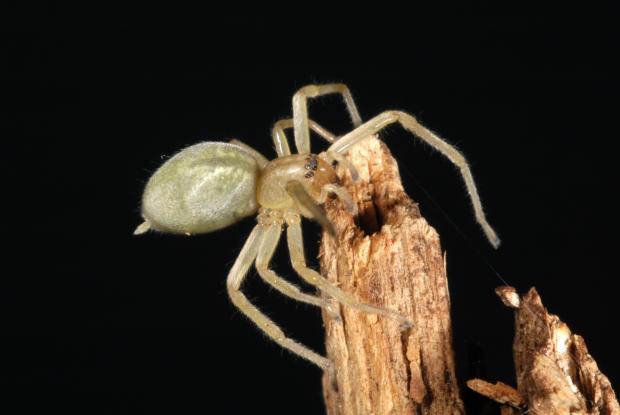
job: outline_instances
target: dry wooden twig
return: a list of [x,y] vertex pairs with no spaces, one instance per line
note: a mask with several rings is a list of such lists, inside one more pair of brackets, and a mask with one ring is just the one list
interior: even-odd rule
[[[338,230],[339,240],[337,246],[329,237],[322,240],[320,258],[322,274],[363,301],[397,310],[413,320],[414,328],[405,332],[400,331],[397,322],[341,307],[341,321],[333,320],[324,312],[327,354],[336,367],[336,379],[324,378],[324,393],[328,415],[438,414],[464,414],[456,379],[451,337],[450,302],[444,262],[438,235],[421,216],[417,205],[404,193],[396,163],[383,143],[373,137],[351,150],[347,158],[360,170],[360,183],[352,183],[347,176],[343,182],[360,208],[359,223],[355,223],[353,217],[335,201],[328,203],[325,209]],[[340,168],[341,177],[346,173]]]

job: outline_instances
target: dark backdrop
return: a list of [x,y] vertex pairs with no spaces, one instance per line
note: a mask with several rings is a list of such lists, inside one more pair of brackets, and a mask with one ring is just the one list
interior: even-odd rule
[[[36,8],[18,10],[18,18],[7,14],[1,46],[2,66],[1,120],[4,229],[3,270],[0,285],[0,374],[2,405],[18,408],[13,414],[54,408],[85,413],[323,413],[319,369],[274,345],[233,308],[225,293],[225,277],[255,221],[248,219],[226,230],[191,238],[157,234],[134,237],[131,232],[139,223],[140,194],[149,175],[172,153],[197,141],[239,138],[273,158],[269,127],[279,118],[290,115],[290,98],[297,88],[308,83],[344,82],[350,85],[364,119],[387,109],[403,109],[455,144],[468,156],[489,218],[505,243],[493,252],[478,229],[458,172],[443,158],[395,126],[382,135],[399,161],[405,187],[438,232],[447,255],[459,379],[477,376],[514,384],[511,353],[512,312],[501,304],[492,290],[502,283],[490,266],[521,291],[536,285],[546,305],[585,338],[594,358],[616,386],[620,384],[620,370],[613,335],[617,327],[616,196],[618,76],[611,64],[618,40],[609,21],[600,16],[576,20],[458,14],[434,20],[419,13],[412,16],[316,17],[301,21],[291,18],[229,17],[188,10],[179,15],[167,11]],[[323,350],[319,311],[285,299],[262,285],[252,273],[244,289],[252,300],[296,338],[318,350]],[[343,106],[335,96],[311,103],[312,118],[340,134],[349,128]],[[496,414],[497,406],[462,390],[470,413]],[[315,255],[319,228],[306,224],[307,256]],[[296,280],[282,249],[274,264],[279,273]]]

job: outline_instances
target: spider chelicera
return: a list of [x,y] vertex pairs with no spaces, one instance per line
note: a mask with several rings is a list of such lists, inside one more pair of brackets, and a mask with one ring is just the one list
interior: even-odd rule
[[[340,185],[332,164],[341,163],[349,169],[353,178],[357,176],[355,169],[344,157],[349,149],[389,125],[397,122],[445,156],[459,168],[473,205],[476,219],[492,245],[497,248],[500,241],[485,217],[476,187],[466,160],[459,151],[419,123],[412,115],[399,111],[385,111],[363,124],[348,87],[342,84],[306,85],[293,96],[293,118],[279,121],[274,126],[272,135],[278,157],[270,161],[254,149],[236,139],[229,142],[203,142],[184,149],[171,158],[154,173],[146,185],[142,201],[143,222],[134,233],[141,234],[150,229],[171,233],[189,234],[207,233],[233,224],[248,216],[258,214],[257,222],[228,275],[227,288],[233,304],[275,342],[326,370],[331,368],[331,361],[286,336],[280,327],[249,302],[240,287],[253,261],[261,278],[282,293],[296,300],[324,308],[337,319],[338,314],[330,301],[321,297],[304,293],[296,286],[279,277],[269,266],[285,224],[287,231],[287,240],[293,269],[306,281],[328,296],[349,307],[395,319],[405,328],[411,324],[408,318],[394,311],[360,302],[352,295],[343,291],[306,265],[301,226],[301,216],[318,221],[329,234],[335,236],[335,230],[320,206],[331,195],[338,197],[352,214],[357,214],[357,208],[347,191]],[[307,99],[333,93],[341,93],[355,129],[338,138],[308,118]],[[310,128],[331,144],[327,150],[317,155],[310,152]],[[292,154],[284,130],[294,127],[294,139],[298,154]]]

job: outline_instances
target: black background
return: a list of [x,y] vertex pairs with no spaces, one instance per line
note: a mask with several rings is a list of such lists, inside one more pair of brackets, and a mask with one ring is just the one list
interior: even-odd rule
[[[5,247],[0,292],[0,374],[2,405],[17,413],[57,409],[87,413],[323,413],[319,369],[272,344],[231,306],[225,291],[225,277],[255,221],[249,219],[226,230],[191,238],[157,234],[134,237],[131,232],[139,223],[140,192],[149,176],[170,154],[197,141],[239,138],[273,158],[269,131],[274,121],[291,114],[290,99],[296,89],[308,83],[345,82],[350,86],[364,119],[388,109],[403,109],[459,147],[470,161],[489,219],[505,242],[498,252],[488,246],[476,224],[460,177],[445,159],[395,126],[382,135],[399,161],[405,186],[431,224],[439,231],[448,260],[458,374],[461,381],[477,376],[514,384],[511,352],[512,312],[501,304],[492,290],[503,283],[486,262],[522,292],[536,285],[547,307],[586,339],[590,351],[614,385],[620,384],[620,365],[617,358],[616,232],[618,77],[611,63],[618,46],[611,19],[597,15],[578,19],[476,15],[464,11],[439,18],[405,12],[361,17],[320,14],[300,21],[298,17],[221,16],[201,11],[66,9],[49,6],[25,8],[4,16],[1,56],[2,199]],[[294,337],[318,350],[323,350],[319,311],[282,298],[251,275],[244,288],[250,298]],[[329,97],[310,103],[312,117],[337,133],[348,131],[347,116],[338,97]],[[462,388],[469,413],[498,414],[497,406]],[[308,257],[315,255],[319,234],[316,225],[305,225]],[[273,264],[280,273],[295,280],[282,248]]]

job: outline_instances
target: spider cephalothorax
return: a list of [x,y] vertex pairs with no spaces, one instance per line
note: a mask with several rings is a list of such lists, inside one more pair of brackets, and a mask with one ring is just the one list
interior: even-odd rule
[[[258,221],[228,275],[227,288],[232,302],[275,342],[325,369],[330,369],[330,361],[286,336],[278,326],[247,300],[239,289],[253,261],[260,277],[282,293],[299,301],[322,307],[336,318],[337,313],[328,299],[304,293],[296,286],[279,277],[269,266],[285,224],[287,231],[287,241],[293,268],[306,281],[340,303],[370,313],[382,315],[396,320],[404,327],[410,327],[410,319],[395,311],[362,303],[350,294],[343,291],[306,265],[301,228],[301,216],[316,220],[331,234],[336,231],[320,207],[331,194],[337,196],[354,216],[358,210],[347,191],[339,183],[331,163],[341,163],[348,168],[354,181],[358,174],[344,156],[350,148],[396,121],[445,156],[460,169],[473,204],[475,215],[491,244],[497,247],[500,241],[486,220],[470,170],[462,154],[435,134],[418,123],[414,117],[401,111],[386,111],[363,124],[348,88],[343,84],[307,85],[293,96],[293,119],[281,120],[275,124],[272,135],[278,157],[270,161],[250,147],[236,140],[229,143],[205,142],[188,147],[171,158],[153,174],[146,186],[142,201],[142,215],[145,221],[136,230],[136,235],[151,229],[165,232],[190,234],[210,232],[227,226],[255,213]],[[338,138],[307,117],[307,98],[338,92],[342,95],[355,128],[348,133]],[[332,144],[320,156],[310,152],[309,128]],[[284,130],[293,127],[298,154],[292,154]]]
[[337,183],[337,177],[330,163],[313,154],[309,155],[297,154],[277,158],[269,162],[261,172],[257,186],[257,199],[260,206],[273,209],[291,208],[295,203],[287,189],[290,182],[295,182],[301,185],[305,192],[314,199],[318,199],[324,186]]

